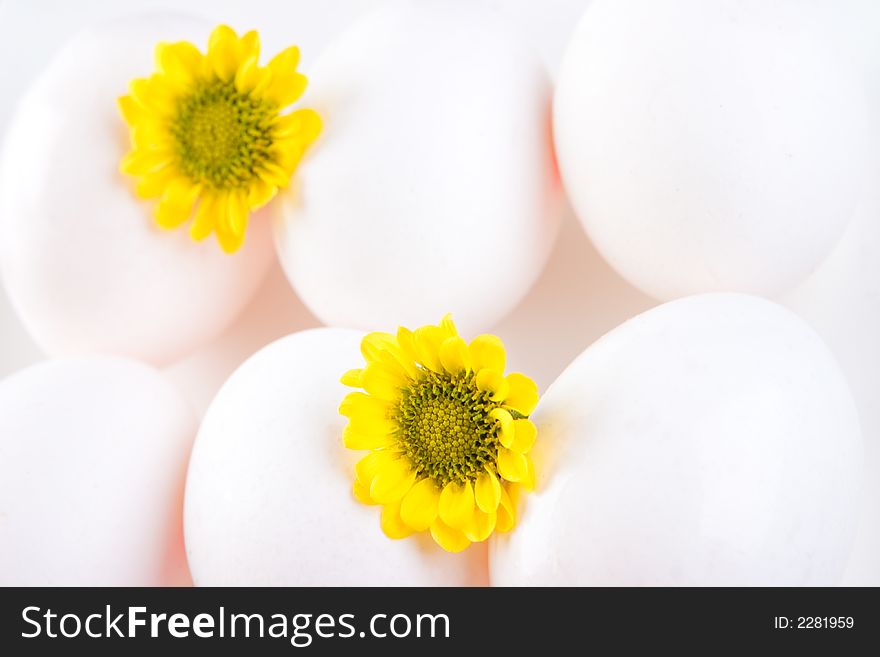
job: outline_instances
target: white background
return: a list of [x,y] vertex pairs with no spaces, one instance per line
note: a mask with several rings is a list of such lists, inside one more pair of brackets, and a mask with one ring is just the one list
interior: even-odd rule
[[[780,300],[810,322],[828,342],[843,366],[858,403],[867,446],[868,485],[866,490],[863,527],[844,584],[880,586],[880,163],[873,178],[876,182],[835,253],[801,288]],[[94,21],[149,8],[193,12],[242,30],[259,29],[267,53],[295,42],[300,46],[304,72],[328,40],[377,2],[370,0],[134,0],[123,1],[99,0],[0,0],[0,130],[4,130],[16,101],[62,43],[78,29]],[[530,373],[545,390],[567,363],[606,331],[658,303],[629,286],[603,262],[569,212],[546,270],[524,303],[494,329],[509,347],[511,367]],[[203,410],[220,384],[243,359],[273,339],[319,323],[299,302],[276,265],[263,288],[244,314],[220,339],[169,370],[170,376],[181,386],[198,410]],[[572,29],[590,0],[487,0],[516,24],[554,74]],[[839,22],[828,27],[842,47],[852,51],[853,65],[863,69],[880,131],[880,0],[840,0],[833,3]],[[43,357],[23,330],[0,289],[0,378]],[[880,161],[880,137],[865,135],[874,141]]]

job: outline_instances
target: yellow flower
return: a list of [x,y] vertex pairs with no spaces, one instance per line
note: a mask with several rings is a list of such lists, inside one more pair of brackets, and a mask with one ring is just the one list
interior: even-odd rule
[[429,531],[437,543],[450,552],[460,552],[473,542],[485,541],[495,530],[508,531],[515,525],[515,502],[520,489],[534,489],[534,469],[528,454],[536,439],[536,427],[528,418],[538,402],[537,386],[531,379],[517,372],[504,376],[506,356],[503,344],[495,335],[480,335],[468,344],[461,338],[448,314],[439,325],[424,326],[413,331],[401,327],[396,334],[372,333],[363,338],[361,348],[366,366],[345,373],[342,383],[365,390],[349,393],[341,403],[340,413],[350,419],[342,437],[347,448],[370,451],[357,465],[353,493],[362,503],[383,505],[380,526],[389,538],[403,538],[415,532]]
[[308,108],[284,114],[280,112],[300,97],[306,86],[306,77],[296,71],[300,52],[295,46],[282,51],[265,66],[258,65],[260,45],[257,33],[252,31],[239,38],[231,28],[222,24],[212,32],[205,56],[191,42],[162,43],[157,46],[155,56],[157,71],[148,78],[132,80],[128,94],[118,99],[121,112],[130,129],[132,149],[121,162],[121,172],[137,177],[136,194],[143,199],[158,199],[155,218],[162,228],[177,228],[195,214],[189,233],[198,241],[214,232],[224,252],[235,252],[243,242],[250,212],[266,204],[290,179],[305,149],[315,140],[321,129],[320,117]]

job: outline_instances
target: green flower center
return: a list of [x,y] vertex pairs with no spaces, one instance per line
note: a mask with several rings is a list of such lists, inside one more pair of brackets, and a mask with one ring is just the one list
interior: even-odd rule
[[195,182],[217,189],[229,189],[244,186],[256,176],[255,170],[262,163],[271,160],[270,149],[273,143],[271,127],[278,110],[273,104],[238,92],[233,82],[214,80],[201,83],[192,93],[181,98],[170,130],[177,143],[177,154],[182,171]]
[[477,389],[473,373],[454,375],[423,371],[422,377],[405,388],[394,417],[399,427],[398,438],[400,446],[419,473],[430,477],[441,487],[452,481],[473,482],[486,464],[495,464],[497,457],[497,428],[495,420],[488,413],[501,405],[490,400],[489,393]]

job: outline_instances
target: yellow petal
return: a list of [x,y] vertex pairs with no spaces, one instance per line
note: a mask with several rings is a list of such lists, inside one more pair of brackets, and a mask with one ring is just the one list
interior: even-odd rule
[[397,349],[391,350],[389,349],[377,355],[378,362],[400,379],[403,384],[408,379],[414,379],[419,377],[420,370],[414,362],[409,360]]
[[361,386],[370,394],[384,400],[393,401],[399,398],[401,390],[405,382],[401,376],[390,370],[382,364],[373,362],[367,365],[363,370],[361,377]]
[[480,510],[486,513],[495,512],[500,502],[501,496],[501,486],[495,473],[488,469],[477,477],[474,487],[476,503]]
[[263,82],[266,72],[258,66],[258,61],[256,55],[251,55],[243,61],[236,72],[234,82],[236,89],[243,94],[248,94],[254,91]]
[[370,490],[371,497],[381,504],[387,504],[399,501],[411,489],[416,477],[416,473],[411,467],[407,459],[402,457],[382,465],[373,479]]
[[506,532],[511,530],[515,526],[516,520],[516,510],[515,505],[509,494],[506,486],[502,486],[502,490],[500,502],[497,513],[496,530],[500,532]]
[[164,167],[173,161],[174,157],[174,153],[171,149],[163,148],[152,148],[148,149],[138,148],[124,156],[120,164],[120,170],[124,173],[131,175],[141,175],[153,172]]
[[444,338],[449,337],[455,337],[459,335],[457,328],[453,321],[451,313],[447,313],[441,321],[439,326],[439,328]]
[[469,348],[473,365],[474,371],[479,371],[483,369],[491,369],[502,375],[506,366],[506,353],[502,342],[497,336],[488,334],[482,334],[471,341]]
[[528,419],[517,419],[513,421],[514,432],[514,436],[512,441],[507,445],[503,445],[514,451],[524,454],[528,452],[534,444],[537,434],[537,429],[534,423]]
[[248,204],[252,210],[256,210],[262,207],[272,199],[277,194],[277,188],[258,177],[251,182],[248,194]]
[[413,361],[402,352],[395,336],[382,332],[373,332],[366,335],[361,341],[361,351],[367,364],[374,361],[384,365],[390,370],[402,377],[407,376],[414,378],[418,375],[418,369]]
[[277,188],[282,188],[286,187],[290,179],[290,174],[281,167],[274,163],[269,161],[263,161],[257,170],[257,174],[264,182]]
[[237,235],[232,228],[231,223],[231,215],[237,211],[232,207],[237,205],[237,193],[226,192],[217,195],[216,208],[217,215],[215,219],[214,229],[217,240],[224,252],[228,253],[232,253],[238,250],[243,240],[243,235]]
[[361,340],[360,349],[363,356],[366,362],[377,360],[382,352],[396,347],[397,345],[395,337],[388,333],[376,331],[369,333]]
[[225,25],[220,25],[210,34],[207,57],[207,65],[214,74],[222,80],[227,81],[232,79],[238,66],[239,44],[237,35],[231,28]]
[[138,104],[148,110],[151,109],[147,103],[147,99],[150,95],[150,90],[151,86],[150,82],[150,78],[136,78],[129,81],[128,88],[129,96]]
[[229,194],[228,213],[227,218],[228,222],[228,226],[232,235],[237,238],[243,238],[246,232],[250,213],[247,203],[247,194],[240,190],[238,190]]
[[157,69],[174,83],[186,89],[201,72],[203,65],[203,57],[200,51],[191,43],[183,41],[172,44],[160,42],[155,51]]
[[163,194],[168,184],[180,175],[173,166],[166,166],[157,170],[141,176],[136,185],[135,192],[138,198],[145,199],[154,198]]
[[299,99],[306,87],[308,82],[307,77],[299,73],[283,73],[272,70],[272,77],[262,92],[262,96],[280,108],[284,108]]
[[139,122],[131,128],[131,140],[137,149],[155,149],[172,151],[173,147],[171,140],[172,138],[166,126],[159,121],[148,119]]
[[283,50],[273,57],[268,64],[267,67],[274,72],[283,73],[290,73],[296,71],[299,62],[300,56],[299,50],[297,46],[292,46]]
[[402,349],[398,348],[390,349],[380,356],[382,362],[389,366],[393,363],[400,368],[403,378],[414,379],[419,378],[422,371],[418,366],[415,360],[410,358]]
[[362,369],[352,369],[344,373],[340,380],[341,384],[351,387],[361,387],[361,378],[363,371]]
[[396,336],[398,344],[404,357],[408,360],[415,363],[418,359],[418,355],[415,348],[413,332],[404,327],[399,327]]
[[455,375],[463,372],[467,372],[470,368],[470,356],[467,345],[463,339],[457,336],[447,338],[441,343],[439,351],[440,362],[448,373]]
[[438,373],[443,373],[443,367],[440,360],[439,353],[440,346],[445,337],[444,332],[437,326],[428,325],[418,328],[413,332],[412,341],[419,362],[427,368]]
[[184,179],[179,179],[168,185],[156,209],[156,215],[157,223],[162,227],[168,229],[176,228],[192,215],[193,206],[201,188]]
[[537,404],[539,397],[537,387],[533,380],[526,376],[520,373],[513,373],[507,376],[507,381],[510,386],[508,394],[504,401],[504,405],[515,410],[526,417],[531,414]]
[[469,546],[470,542],[462,531],[447,526],[439,517],[435,519],[430,528],[430,532],[435,542],[448,552],[461,552]]
[[343,443],[346,448],[354,450],[366,450],[379,449],[391,446],[394,442],[393,436],[384,432],[370,432],[362,430],[359,427],[353,426],[351,422],[343,429]]
[[118,98],[117,102],[120,112],[127,124],[132,125],[150,117],[150,113],[130,95],[125,95]]
[[232,254],[238,251],[241,247],[244,241],[244,235],[237,236],[228,231],[226,227],[216,226],[215,228],[218,242],[225,253]]
[[480,542],[485,540],[491,535],[495,528],[497,517],[496,511],[492,511],[487,513],[477,508],[473,513],[471,522],[464,531],[466,537],[473,542]]
[[284,171],[290,172],[288,179],[292,176],[300,162],[309,144],[294,138],[277,139],[274,144],[275,148],[269,153]]
[[353,484],[352,489],[353,494],[357,500],[366,505],[374,505],[377,503],[370,497],[369,488],[369,484],[366,484],[356,479]]
[[491,401],[503,401],[509,390],[509,385],[506,379],[501,372],[497,370],[484,368],[478,371],[475,380],[478,390],[489,392]]
[[392,451],[384,450],[371,452],[355,464],[355,471],[357,480],[369,487],[379,470],[385,465],[399,458],[398,454]]
[[386,536],[392,539],[401,539],[411,535],[413,531],[402,519],[400,513],[401,506],[399,502],[385,505],[382,510],[381,517],[381,527]]
[[474,491],[470,481],[463,484],[456,482],[450,482],[443,488],[439,498],[438,513],[443,522],[451,527],[462,530],[466,528],[471,521],[475,505]]
[[279,168],[284,171],[287,178],[285,185],[289,184],[291,176],[296,169],[304,153],[305,145],[294,139],[286,139],[282,140],[276,140],[270,153],[271,157]]
[[498,447],[497,465],[499,473],[506,481],[514,482],[518,482],[526,480],[528,476],[528,461],[525,455],[518,453],[504,447]]
[[[359,434],[387,436],[396,432],[398,428],[398,424],[387,417],[387,412],[381,415],[365,409],[358,409],[358,411],[353,413],[350,418],[349,426],[352,432]],[[382,445],[388,444],[387,440],[383,440]]]
[[239,61],[242,62],[251,57],[258,59],[260,52],[260,44],[258,32],[254,30],[250,30],[241,37],[239,41]]
[[293,46],[281,52],[270,60],[267,68],[271,76],[270,81],[262,91],[262,95],[280,108],[286,107],[297,100],[301,96],[307,85],[307,77],[295,71],[300,55],[297,47]]
[[320,116],[312,109],[302,109],[277,117],[273,127],[273,135],[278,139],[294,139],[303,144],[311,143],[317,137],[321,130],[322,122]]
[[508,448],[513,441],[514,437],[514,429],[513,418],[509,411],[501,408],[496,408],[489,412],[489,417],[497,421],[498,425],[498,431],[497,435],[501,444]]
[[178,94],[174,87],[161,74],[155,74],[148,78],[140,78],[132,80],[129,84],[129,93],[138,103],[149,111],[153,116],[168,118],[176,113]]
[[338,409],[339,413],[347,417],[352,418],[356,416],[365,416],[369,419],[386,419],[390,408],[386,401],[376,398],[361,392],[356,391],[347,394],[343,399]]
[[190,228],[190,234],[193,240],[202,240],[213,232],[217,218],[218,208],[217,208],[219,197],[217,194],[208,194],[202,196],[195,214],[195,218],[193,223]]
[[400,511],[401,518],[413,531],[423,531],[429,528],[437,516],[440,494],[438,487],[432,479],[426,477],[417,482],[403,498]]
[[509,483],[509,481],[506,485],[506,489],[512,505],[513,509],[517,509],[520,497],[524,488],[522,484]]
[[527,454],[525,457],[527,462],[528,468],[527,476],[522,483],[523,487],[528,491],[534,491],[536,484],[536,476],[535,471],[534,464],[531,458]]

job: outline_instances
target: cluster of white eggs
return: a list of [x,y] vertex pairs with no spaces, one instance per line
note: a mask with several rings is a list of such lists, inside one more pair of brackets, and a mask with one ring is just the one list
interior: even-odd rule
[[[185,584],[273,585],[660,584],[835,584],[852,546],[862,456],[858,415],[845,380],[827,347],[797,315],[752,294],[777,295],[801,283],[834,250],[861,198],[869,156],[863,83],[821,39],[822,12],[799,3],[594,0],[575,31],[554,90],[540,63],[512,28],[474,3],[396,3],[376,11],[336,38],[312,69],[304,105],[318,109],[325,129],[284,194],[254,220],[243,251],[233,256],[156,226],[117,168],[128,138],[115,106],[130,79],[148,73],[155,42],[182,39],[204,44],[212,25],[175,16],[142,17],[97,27],[71,41],[22,99],[4,147],[0,187],[0,275],[21,320],[49,355],[61,357],[0,381],[0,584]],[[625,323],[581,354],[544,394],[534,417],[539,429],[537,491],[526,500],[516,531],[458,555],[445,554],[428,540],[389,541],[379,530],[375,510],[356,504],[349,494],[354,455],[342,447],[339,374],[358,364],[361,331],[432,323],[450,311],[467,337],[488,330],[520,303],[544,267],[557,234],[564,189],[588,235],[611,265],[639,289],[666,303]],[[156,367],[177,361],[223,331],[253,296],[276,254],[299,297],[327,327],[291,335],[254,354],[225,384],[200,423]]]

